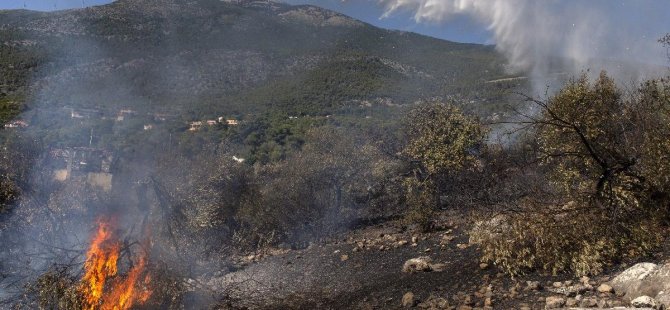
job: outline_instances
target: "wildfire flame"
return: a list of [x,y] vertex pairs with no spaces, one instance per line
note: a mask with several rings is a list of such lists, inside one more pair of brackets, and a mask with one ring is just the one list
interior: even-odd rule
[[98,220],[98,227],[86,256],[84,267],[85,272],[82,279],[81,290],[89,310],[99,309],[104,310],[124,310],[129,309],[136,303],[143,304],[148,300],[152,292],[148,289],[151,278],[146,272],[147,257],[146,252],[142,251],[137,260],[125,276],[118,276],[118,262],[121,251],[121,243],[115,233],[111,221],[105,220]]

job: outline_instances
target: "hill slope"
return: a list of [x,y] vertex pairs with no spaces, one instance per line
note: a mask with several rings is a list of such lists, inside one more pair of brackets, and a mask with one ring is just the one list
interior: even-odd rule
[[184,110],[184,106],[202,113],[233,109],[239,112],[269,105],[299,107],[324,113],[348,100],[387,97],[400,102],[463,92],[464,87],[475,89],[486,80],[504,76],[501,59],[490,46],[453,43],[410,33],[380,29],[334,12],[311,6],[293,6],[269,1],[169,0],[121,0],[109,5],[84,9],[45,13],[22,11],[0,11],[0,37],[2,41],[1,94],[32,94],[52,104],[112,108],[131,105],[137,108],[149,106]]

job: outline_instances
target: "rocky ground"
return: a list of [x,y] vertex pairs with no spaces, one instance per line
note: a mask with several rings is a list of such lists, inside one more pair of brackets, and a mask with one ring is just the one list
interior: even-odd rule
[[539,309],[628,307],[636,297],[648,295],[650,300],[636,300],[637,308],[660,308],[666,297],[661,291],[670,288],[670,280],[663,284],[640,284],[634,281],[658,282],[670,279],[670,266],[655,258],[657,264],[637,265],[624,273],[626,263],[597,277],[576,278],[570,275],[554,276],[535,274],[512,278],[500,272],[496,267],[480,262],[477,246],[468,243],[466,222],[459,216],[445,214],[440,223],[440,228],[433,232],[427,233],[403,229],[395,223],[387,223],[354,231],[337,239],[300,250],[277,250],[239,258],[240,270],[231,273],[199,280],[214,291],[225,292],[219,308],[228,309],[248,308],[255,309],[394,309],[415,307],[421,309]]

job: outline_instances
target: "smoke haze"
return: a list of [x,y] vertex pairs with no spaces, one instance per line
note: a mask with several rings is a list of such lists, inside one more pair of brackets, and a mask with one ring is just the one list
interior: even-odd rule
[[510,72],[530,72],[536,88],[549,85],[553,74],[562,73],[573,75],[588,69],[594,74],[604,69],[619,80],[625,82],[662,73],[661,66],[667,63],[665,50],[657,41],[662,35],[670,30],[670,2],[643,0],[637,1],[520,0],[380,0],[386,11],[385,16],[409,9],[417,22],[443,22],[451,18],[462,15],[470,16],[485,25],[491,32],[498,50],[508,58]]

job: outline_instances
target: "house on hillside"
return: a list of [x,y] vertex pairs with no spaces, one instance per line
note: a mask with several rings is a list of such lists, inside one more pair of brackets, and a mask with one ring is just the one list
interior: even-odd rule
[[239,125],[239,124],[238,120],[234,119],[227,119],[224,117],[219,117],[218,120],[219,123],[225,124],[231,126],[235,126]]
[[29,126],[28,123],[22,120],[16,120],[5,124],[4,125],[5,128],[24,128]]
[[203,123],[202,121],[195,121],[190,123],[190,128],[187,130],[192,131],[196,131],[200,129],[202,127]]
[[70,117],[73,119],[83,119],[100,118],[102,117],[102,113],[98,110],[94,109],[73,108],[69,108],[70,112]]
[[54,180],[61,182],[65,182],[71,180],[76,180],[83,181],[92,186],[98,187],[105,191],[110,191],[112,186],[112,176],[111,169],[113,158],[112,152],[103,149],[80,147],[72,147],[74,148],[51,149],[45,161],[45,165],[52,170]]
[[71,118],[76,119],[80,119],[84,118],[84,116],[78,112],[73,110],[71,112]]
[[121,109],[117,114],[116,121],[123,121],[128,117],[133,116],[137,114],[137,112],[131,109]]

